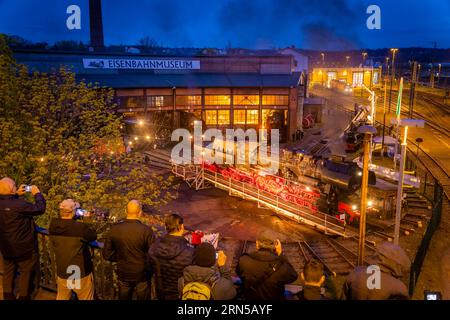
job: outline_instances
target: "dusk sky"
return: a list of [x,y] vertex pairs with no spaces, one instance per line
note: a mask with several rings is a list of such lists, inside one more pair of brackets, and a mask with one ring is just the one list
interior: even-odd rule
[[[450,0],[331,0],[189,0],[136,0],[130,1],[102,0],[105,44],[136,44],[140,38],[148,36],[164,46],[179,47],[212,47],[225,48],[230,41],[232,47],[259,48],[277,48],[292,45],[308,49],[338,50],[343,49],[422,46],[431,48],[436,41],[438,48],[450,48]],[[74,40],[89,43],[89,33],[88,0],[0,0],[0,33],[16,35],[35,42],[53,42],[59,40]],[[81,30],[67,30],[66,25],[67,14],[65,9],[72,4],[80,5],[81,11]],[[367,15],[366,8],[372,4],[377,4],[381,9],[381,30],[369,30],[366,26]]]

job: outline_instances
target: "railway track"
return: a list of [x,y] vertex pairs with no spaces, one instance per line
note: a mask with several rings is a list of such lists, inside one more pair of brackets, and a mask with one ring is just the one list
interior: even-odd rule
[[[283,253],[289,260],[299,275],[303,270],[305,264],[312,259],[317,259],[324,265],[325,271],[328,275],[337,275],[344,276],[351,272],[357,265],[357,255],[355,249],[349,246],[350,243],[343,244],[333,239],[324,238],[315,240],[291,242],[282,242]],[[226,255],[231,258],[230,266],[233,273],[239,261],[239,257],[246,253],[250,253],[256,249],[255,241],[245,241],[228,238],[224,238],[220,240],[219,248],[225,251]],[[366,244],[367,255],[373,254],[376,249]],[[369,262],[365,261],[366,265]]]

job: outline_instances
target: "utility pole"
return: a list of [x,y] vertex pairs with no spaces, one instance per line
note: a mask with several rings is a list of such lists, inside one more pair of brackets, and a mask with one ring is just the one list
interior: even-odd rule
[[416,76],[418,63],[415,60],[412,65],[412,70],[411,75],[412,73],[410,84],[409,104],[409,117],[412,118],[413,114],[414,104],[415,96]]
[[372,126],[365,125],[358,128],[358,133],[364,134],[364,146],[363,165],[362,172],[361,195],[360,222],[359,223],[359,240],[358,249],[357,266],[364,266],[364,252],[365,246],[366,224],[367,195],[368,191],[369,164],[370,148],[371,139],[373,134],[376,134],[376,129]]
[[397,105],[396,112],[397,125],[396,132],[395,146],[394,161],[394,170],[396,170],[396,161],[398,153],[398,142],[400,134],[400,130],[399,132],[400,127],[399,125],[400,121],[401,109],[402,100],[403,84],[403,76],[400,80],[398,95]]
[[388,112],[390,115],[391,109],[391,105],[392,89],[393,83],[395,79],[395,55],[398,50],[394,48],[389,50],[392,52],[392,59],[391,78],[390,86],[389,97]]
[[430,70],[430,87],[433,88],[434,88],[435,84],[435,75],[434,66],[432,62]]
[[387,91],[387,81],[385,78],[384,90],[384,94],[383,113],[383,120],[382,139],[382,144],[381,153],[381,157],[384,157],[384,149],[385,135],[385,131],[386,113],[386,109]]

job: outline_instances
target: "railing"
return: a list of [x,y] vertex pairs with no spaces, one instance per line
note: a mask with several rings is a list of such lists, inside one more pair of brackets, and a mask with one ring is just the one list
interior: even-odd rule
[[[89,243],[93,259],[94,273],[93,271],[94,278],[95,298],[102,300],[111,300],[117,298],[117,280],[112,263],[104,260],[101,254],[101,248],[103,247],[103,243],[96,241]],[[54,252],[49,240],[48,230],[41,228],[37,228],[40,259],[40,286],[45,289],[56,292],[56,265]]]
[[444,201],[449,201],[448,186],[443,184],[448,182],[448,173],[431,157],[421,149],[419,147],[417,151],[421,151],[421,156],[411,150],[407,155],[406,166],[407,170],[413,170],[422,182],[418,193],[425,197],[432,205],[432,214],[426,230],[424,234],[413,261],[410,272],[409,292],[411,297],[414,293],[415,287],[429,246],[433,236],[439,225],[441,219]]
[[306,224],[330,234],[333,234],[345,237],[351,237],[357,235],[352,232],[338,219],[333,216],[323,213],[319,211],[313,212],[306,208],[292,202],[287,201],[276,195],[260,189],[249,183],[235,180],[229,177],[225,177],[219,173],[206,170],[204,170],[203,175],[204,179],[210,182],[215,186],[245,198],[255,201],[260,205],[266,206],[275,211],[283,214],[299,222]]

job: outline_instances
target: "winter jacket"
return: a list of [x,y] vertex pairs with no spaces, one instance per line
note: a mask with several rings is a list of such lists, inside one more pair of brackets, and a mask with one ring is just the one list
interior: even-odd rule
[[306,285],[302,285],[301,289],[297,295],[300,301],[301,300],[328,300],[327,294],[325,288],[321,287]]
[[179,298],[178,291],[178,280],[183,274],[184,268],[192,264],[193,260],[194,248],[190,246],[188,242],[184,237],[169,235],[165,235],[154,242],[149,251],[149,255],[150,263],[156,275],[156,286],[158,298],[162,300],[175,300]]
[[93,270],[92,258],[89,248],[89,242],[96,240],[97,236],[96,232],[84,223],[69,219],[52,218],[49,229],[50,241],[55,253],[57,276],[61,278],[66,279],[73,274],[73,270],[67,268],[72,265],[80,267],[80,276],[82,278],[90,274]]
[[112,226],[107,235],[104,243],[104,247],[102,251],[103,257],[107,260],[117,262],[117,273],[120,281],[140,282],[149,279],[150,273],[147,256],[151,245],[153,242],[153,233],[152,229],[138,220],[130,219],[126,219]]
[[216,266],[210,267],[203,267],[195,265],[190,265],[184,269],[183,276],[179,280],[179,296],[181,296],[185,285],[191,282],[198,282],[207,283],[211,288],[212,300],[232,300],[236,295],[236,290],[232,281],[229,268],[223,267],[217,268]]
[[384,267],[380,266],[380,285],[379,289],[375,288],[369,289],[367,282],[368,278],[374,274],[372,273],[367,273],[367,267],[359,266],[354,271],[349,274],[344,285],[343,292],[343,298],[349,300],[379,300],[402,299],[408,299],[408,290],[405,284],[396,277]]
[[240,257],[236,270],[243,283],[243,295],[246,300],[280,300],[284,299],[285,285],[294,282],[298,277],[297,273],[284,255],[279,256],[268,250],[262,249]]
[[4,258],[9,259],[19,258],[28,254],[37,248],[37,239],[35,231],[35,225],[33,217],[41,215],[45,212],[46,204],[45,200],[41,193],[37,193],[34,197],[35,203],[31,203],[22,198],[15,195],[6,196],[4,195],[0,196],[0,251]]

